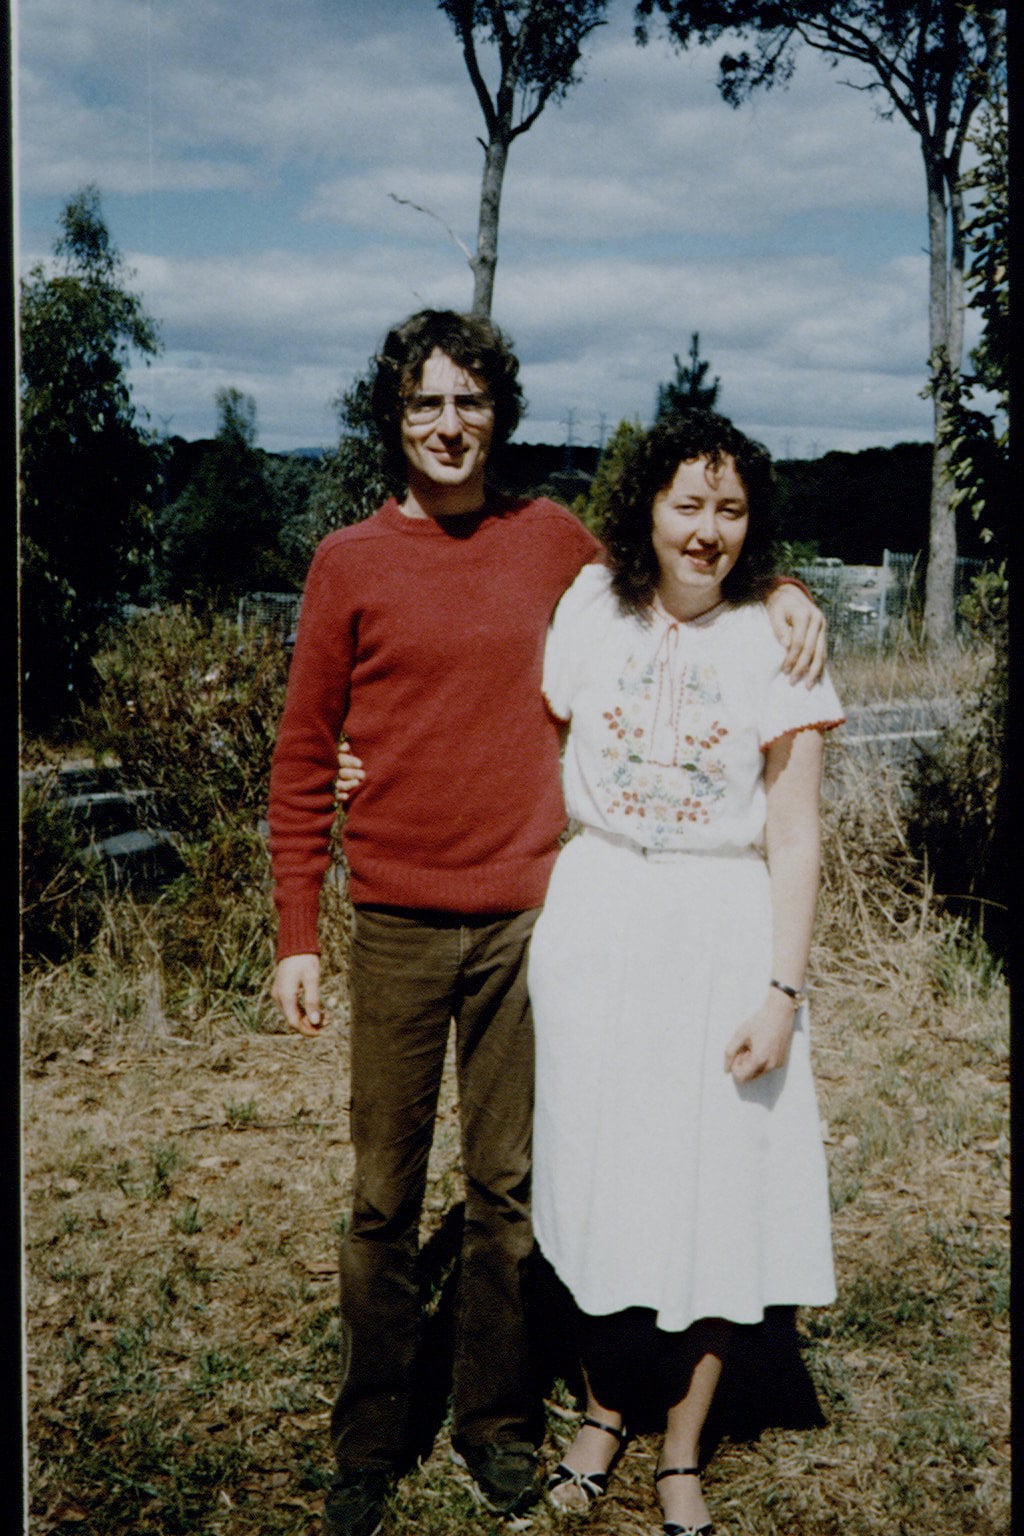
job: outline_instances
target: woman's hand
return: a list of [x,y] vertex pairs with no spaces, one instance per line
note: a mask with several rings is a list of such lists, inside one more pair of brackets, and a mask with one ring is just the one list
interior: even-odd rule
[[782,582],[767,596],[766,605],[774,634],[787,651],[782,670],[789,674],[791,684],[803,679],[808,688],[819,680],[824,670],[826,655],[826,620],[824,614],[800,587],[791,582]]
[[338,772],[335,782],[335,796],[338,804],[345,804],[353,792],[358,789],[366,776],[360,759],[349,751],[347,742],[341,742],[338,749]]
[[795,1019],[795,1011],[791,1000],[776,989],[769,989],[767,997],[759,1010],[739,1027],[729,1041],[725,1054],[725,1068],[737,1083],[745,1083],[785,1065],[788,1057]]

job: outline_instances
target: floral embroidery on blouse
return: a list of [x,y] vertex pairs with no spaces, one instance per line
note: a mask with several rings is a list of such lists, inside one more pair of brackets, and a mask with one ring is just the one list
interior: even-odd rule
[[618,681],[619,703],[602,713],[609,735],[601,752],[603,765],[597,789],[604,798],[605,811],[614,821],[635,817],[644,824],[645,841],[653,847],[665,846],[680,823],[708,824],[712,808],[726,794],[726,765],[716,749],[729,732],[719,719],[722,698],[716,669],[708,663],[681,663],[679,655],[679,624],[668,625],[654,657],[639,661],[631,657]]

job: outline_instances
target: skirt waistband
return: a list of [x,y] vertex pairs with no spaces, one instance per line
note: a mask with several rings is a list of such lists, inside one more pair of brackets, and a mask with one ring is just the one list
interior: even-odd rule
[[764,862],[765,856],[763,850],[752,845],[741,847],[726,846],[709,849],[652,849],[628,837],[586,824],[581,831],[581,836],[599,840],[614,846],[618,846],[650,862],[673,862],[689,858],[702,859],[743,859]]

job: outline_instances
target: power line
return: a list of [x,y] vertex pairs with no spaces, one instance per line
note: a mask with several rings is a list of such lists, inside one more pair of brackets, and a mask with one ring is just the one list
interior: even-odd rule
[[566,429],[565,450],[565,469],[568,470],[572,468],[573,433],[577,413],[573,408],[569,408],[562,422]]

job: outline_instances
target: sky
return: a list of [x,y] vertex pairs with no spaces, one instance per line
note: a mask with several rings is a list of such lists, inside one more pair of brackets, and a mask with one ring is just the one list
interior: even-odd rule
[[[195,440],[216,432],[216,390],[233,386],[256,400],[259,445],[273,452],[334,443],[338,429],[333,400],[363,372],[389,326],[420,307],[469,308],[473,281],[462,248],[475,245],[482,154],[480,110],[450,23],[430,0],[17,0],[16,24],[18,246],[23,271],[51,254],[61,208],[87,183],[98,187],[107,227],[163,340],[158,359],[131,372],[133,395],[156,431]],[[925,180],[916,136],[899,118],[886,122],[854,73],[804,51],[791,84],[735,110],[721,102],[714,82],[722,46],[680,54],[657,32],[644,50],[633,42],[631,0],[611,0],[609,23],[590,38],[580,83],[511,146],[504,190],[493,317],[514,342],[528,404],[518,441],[601,443],[623,417],[651,420],[657,391],[699,331],[701,354],[722,382],[717,407],[783,458],[931,439],[930,403],[921,397],[928,355]]]

